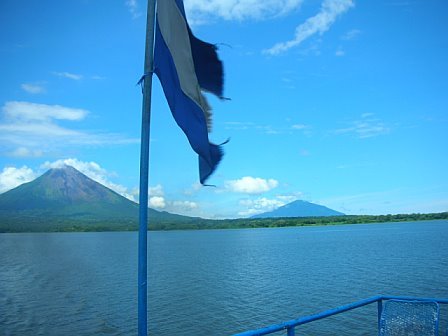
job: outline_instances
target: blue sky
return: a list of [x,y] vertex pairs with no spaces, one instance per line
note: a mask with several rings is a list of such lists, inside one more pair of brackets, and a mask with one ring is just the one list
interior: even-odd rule
[[[172,118],[157,78],[154,78],[151,135],[150,202],[155,209],[208,218],[226,218],[243,217],[270,210],[297,199],[307,200],[350,214],[376,214],[448,211],[448,26],[448,3],[443,0],[419,1],[388,0],[370,1],[333,0],[274,0],[254,2],[247,0],[185,0],[187,15],[195,34],[205,41],[218,43],[225,68],[225,94],[230,102],[209,97],[214,115],[212,142],[219,143],[231,139],[225,146],[225,158],[208,182],[217,187],[200,187],[198,180],[197,157]],[[0,5],[0,171],[0,193],[39,176],[49,168],[69,164],[130,199],[138,199],[139,145],[142,95],[136,83],[143,72],[146,2],[139,0],[73,0],[67,1],[3,0]]]

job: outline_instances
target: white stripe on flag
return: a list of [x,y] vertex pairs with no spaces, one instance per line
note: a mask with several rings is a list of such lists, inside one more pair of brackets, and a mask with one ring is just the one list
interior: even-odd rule
[[197,104],[201,107],[202,111],[205,113],[210,109],[202,93],[196,76],[187,25],[185,20],[174,0],[163,0],[158,2],[157,14],[160,31],[167,46],[172,56],[176,70],[178,75],[181,88],[184,93]]

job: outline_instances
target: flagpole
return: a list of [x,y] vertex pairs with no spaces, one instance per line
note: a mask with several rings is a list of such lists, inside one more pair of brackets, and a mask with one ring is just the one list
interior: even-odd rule
[[140,167],[139,215],[138,261],[138,336],[147,336],[147,245],[148,223],[148,196],[149,174],[149,158],[150,136],[151,95],[152,89],[153,57],[155,17],[155,10],[156,0],[148,0],[146,33],[144,75],[142,85],[143,89],[142,117],[141,140]]

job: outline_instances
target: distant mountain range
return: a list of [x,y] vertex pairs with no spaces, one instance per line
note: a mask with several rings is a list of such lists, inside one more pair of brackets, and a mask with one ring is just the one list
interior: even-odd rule
[[339,216],[344,216],[345,214],[328,208],[324,206],[300,200],[297,200],[290,203],[280,207],[272,211],[259,214],[253,216],[250,218],[272,218],[295,217],[316,217]]
[[[62,168],[51,169],[33,181],[21,185],[0,195],[0,228],[7,222],[14,224],[20,219],[20,225],[30,226],[32,222],[42,226],[49,221],[63,225],[77,223],[106,223],[110,225],[127,223],[136,227],[138,220],[139,205],[131,201],[88,177],[69,165]],[[157,221],[177,221],[189,220],[193,218],[149,209],[148,213],[149,219]]]
[[[83,174],[70,166],[59,168],[51,169],[33,181],[21,185],[0,195],[0,232],[49,231],[98,231],[121,230],[136,230],[138,225],[138,216],[139,208],[138,204],[129,200]],[[153,209],[148,209],[149,226],[154,229],[179,229],[212,228],[224,225],[222,221],[207,220],[196,217],[183,216]],[[303,201],[295,201],[273,211],[256,215],[251,218],[306,217],[340,216],[344,214],[319,205]]]

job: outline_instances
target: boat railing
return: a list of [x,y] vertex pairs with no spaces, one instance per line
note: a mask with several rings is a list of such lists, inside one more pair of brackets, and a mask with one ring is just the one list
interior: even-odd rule
[[380,321],[383,309],[383,301],[392,300],[431,302],[436,302],[440,304],[448,304],[448,299],[434,298],[423,298],[403,296],[397,296],[379,295],[345,305],[340,306],[336,308],[327,310],[316,314],[306,316],[254,330],[251,330],[236,334],[233,336],[259,336],[266,335],[281,331],[286,331],[288,336],[295,336],[295,328],[302,325],[355,309],[372,304],[377,304],[378,318],[378,329],[380,325]]

